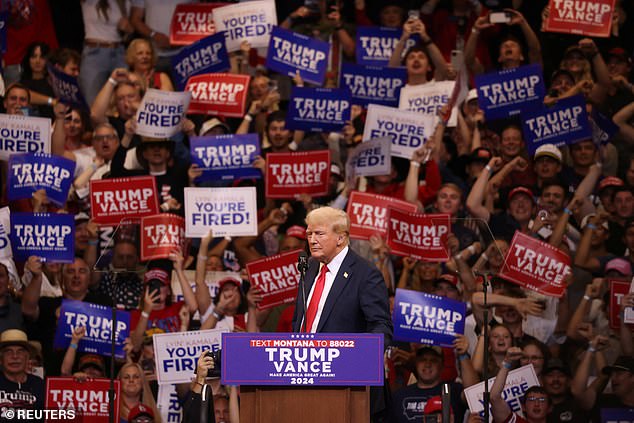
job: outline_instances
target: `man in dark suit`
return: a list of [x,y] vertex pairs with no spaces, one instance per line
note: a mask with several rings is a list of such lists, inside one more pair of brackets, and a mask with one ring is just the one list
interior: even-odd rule
[[[306,218],[307,227],[306,235],[311,254],[305,279],[304,294],[299,289],[293,320],[293,330],[297,332],[344,333],[384,333],[384,346],[391,344],[393,327],[389,310],[389,302],[386,284],[379,270],[349,248],[350,219],[344,211],[328,207],[323,207],[311,211]],[[383,422],[387,386],[370,388],[370,410],[373,422]],[[304,313],[304,295],[306,299],[306,313]]]
[[304,315],[303,298],[301,288],[298,294],[293,322],[293,330],[297,332],[350,333],[384,333],[386,347],[391,341],[393,328],[390,314],[387,287],[381,274],[376,267],[361,257],[349,248],[349,237],[350,219],[344,211],[328,207],[323,207],[311,211],[306,218],[307,228],[306,234],[311,254],[305,279],[306,319]]

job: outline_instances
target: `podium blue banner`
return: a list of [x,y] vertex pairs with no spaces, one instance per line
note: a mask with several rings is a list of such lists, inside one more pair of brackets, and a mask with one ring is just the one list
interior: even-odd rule
[[[66,349],[71,341],[73,330],[80,326],[86,328],[85,336],[80,340],[77,351],[107,356],[111,356],[112,316],[111,308],[87,302],[63,299],[60,311],[60,315],[54,340],[54,348],[59,349]],[[115,358],[125,358],[125,353],[123,349],[125,339],[130,336],[130,313],[126,311],[116,310]]]
[[352,103],[366,107],[370,103],[378,104],[393,107],[398,107],[401,87],[404,85],[407,78],[407,72],[405,68],[387,68],[363,66],[347,63],[343,63],[339,87],[347,87],[351,90]]
[[457,334],[464,334],[466,307],[465,303],[447,298],[422,292],[402,289],[397,289],[394,304],[393,320],[394,324],[394,339],[399,340],[451,347]]
[[543,144],[553,144],[557,146],[570,145],[580,141],[592,139],[592,130],[586,110],[586,103],[583,96],[579,95],[559,100],[555,106],[521,114],[524,136],[527,149],[532,157],[536,149]]
[[179,90],[184,90],[188,78],[194,75],[223,72],[230,69],[230,65],[229,58],[225,44],[225,36],[222,31],[213,35],[209,36],[197,41],[191,45],[185,47],[176,55],[172,57],[171,62],[176,83]]
[[478,92],[478,102],[480,107],[484,112],[487,120],[503,119],[519,113],[541,108],[546,90],[541,66],[536,64],[476,76],[475,80]]
[[227,385],[301,385],[324,386],[382,386],[384,377],[383,359],[384,345],[384,334],[366,334],[278,333],[222,333],[222,354],[221,383]]
[[294,87],[291,92],[291,97],[286,122],[286,128],[294,130],[313,131],[323,132],[340,131],[350,118],[351,93],[348,89],[307,88],[301,87]]
[[203,171],[203,175],[196,181],[220,180],[230,180],[244,178],[262,178],[262,171],[252,166],[256,156],[260,155],[260,142],[257,134],[242,134],[240,135],[227,135],[196,137],[190,138],[190,147],[192,163],[197,164]]
[[74,259],[75,230],[74,215],[70,214],[36,213],[11,213],[11,230],[10,237],[15,261],[25,261],[32,255],[40,257],[44,262],[72,263]]
[[316,39],[288,30],[276,26],[272,29],[266,60],[266,67],[272,70],[291,77],[295,76],[298,70],[302,79],[307,82],[318,85],[323,84],[327,68],[330,48],[329,43]]
[[75,171],[75,162],[64,157],[38,153],[39,154],[14,154],[10,156],[9,161],[8,188],[7,187],[9,201],[27,198],[31,198],[34,192],[41,189],[45,190],[48,198],[60,207],[65,204]]
[[[387,66],[390,58],[396,46],[402,35],[402,29],[382,27],[358,27],[356,33],[356,63],[361,65],[382,66]],[[416,44],[420,36],[416,35],[407,40],[403,51],[407,51],[412,46]]]

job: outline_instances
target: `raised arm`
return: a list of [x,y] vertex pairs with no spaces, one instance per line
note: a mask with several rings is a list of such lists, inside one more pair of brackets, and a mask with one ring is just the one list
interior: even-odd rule
[[620,109],[613,117],[613,121],[619,128],[620,133],[627,139],[629,143],[634,143],[634,126],[628,122],[630,122],[634,116],[634,101]]
[[509,25],[518,25],[522,31],[528,48],[528,55],[529,63],[534,64],[542,64],[541,45],[539,39],[524,17],[519,11],[512,9],[503,9],[507,12],[511,13],[512,16]]
[[502,167],[503,162],[501,158],[497,157],[493,157],[481,172],[473,186],[467,198],[466,205],[468,210],[473,216],[484,220],[488,222],[490,219],[490,210],[484,206],[484,202],[487,186],[491,175]]
[[195,295],[198,307],[198,311],[203,316],[211,305],[212,299],[208,287],[205,282],[206,268],[208,257],[208,248],[213,236],[211,229],[201,240],[196,262],[195,275],[196,290]]
[[103,123],[107,122],[107,113],[110,107],[112,97],[118,83],[127,81],[129,75],[127,70],[123,68],[115,68],[112,72],[109,78],[103,86],[95,98],[91,107],[91,119],[94,124]]
[[464,54],[464,59],[467,69],[474,75],[480,74],[484,72],[484,68],[477,58],[476,55],[477,46],[480,32],[487,28],[494,26],[489,23],[488,15],[478,17],[474,23],[472,30],[465,45]]
[[515,362],[517,362],[523,355],[522,350],[518,347],[511,347],[507,350],[505,358],[499,370],[490,392],[491,407],[492,415],[494,422],[499,423],[506,421],[512,413],[512,411],[506,402],[502,397],[502,392],[504,388],[509,371],[513,368]]
[[607,343],[607,338],[601,335],[596,335],[590,342],[588,349],[583,355],[581,361],[578,366],[571,384],[571,391],[575,399],[581,408],[585,410],[591,410],[595,403],[598,393],[596,389],[596,385],[592,385],[588,386],[587,382],[590,374],[590,369],[593,356],[599,349],[604,348]]
[[178,278],[184,298],[186,304],[189,312],[191,314],[198,310],[198,304],[196,297],[186,276],[183,269],[183,263],[184,259],[181,251],[178,249],[171,252],[169,258],[173,262],[173,266]]
[[30,256],[25,265],[25,271],[29,271],[33,276],[30,283],[24,290],[22,298],[21,310],[23,315],[31,321],[36,321],[39,316],[39,308],[38,303],[41,295],[42,273],[42,263],[40,258],[35,256]]
[[86,332],[86,328],[82,326],[78,326],[73,329],[70,343],[65,353],[61,367],[61,371],[60,372],[61,376],[68,376],[72,375],[78,344],[85,334]]

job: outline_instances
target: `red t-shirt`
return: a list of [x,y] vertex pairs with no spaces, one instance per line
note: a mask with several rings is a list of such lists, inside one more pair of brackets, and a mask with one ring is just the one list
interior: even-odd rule
[[15,17],[10,17],[7,29],[7,50],[3,58],[6,66],[19,64],[26,53],[28,46],[34,42],[44,42],[48,44],[52,50],[57,48],[58,44],[53,24],[51,11],[47,0],[32,0],[32,6],[28,7],[22,11],[24,13],[16,13]]
[[[184,301],[180,301],[164,308],[161,310],[155,310],[150,313],[146,330],[154,327],[162,329],[167,333],[180,331],[181,325],[181,321],[179,316],[180,308],[184,305]],[[140,318],[141,310],[135,310],[131,312],[131,327],[133,331],[136,327]]]

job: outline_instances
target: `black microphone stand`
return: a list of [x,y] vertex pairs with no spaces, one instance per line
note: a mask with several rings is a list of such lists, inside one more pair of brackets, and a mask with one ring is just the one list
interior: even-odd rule
[[489,379],[488,370],[489,353],[488,349],[489,343],[489,333],[488,329],[489,317],[488,309],[487,294],[490,274],[488,273],[477,273],[483,277],[483,292],[484,296],[483,301],[483,323],[484,353],[483,361],[484,361],[483,369],[484,389],[483,395],[484,417],[484,422],[486,423],[490,422],[489,417],[490,411],[489,407],[490,403]]
[[305,287],[305,277],[308,265],[307,260],[307,256],[300,253],[298,260],[298,269],[300,273],[299,288],[301,289],[302,299],[303,315],[302,322],[300,328],[300,332],[306,332],[306,321],[307,305]]

